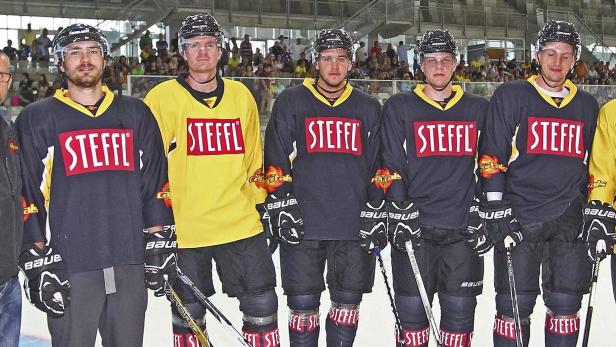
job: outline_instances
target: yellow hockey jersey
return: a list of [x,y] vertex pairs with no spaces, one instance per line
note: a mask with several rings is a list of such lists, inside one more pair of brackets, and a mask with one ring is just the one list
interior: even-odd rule
[[595,200],[599,200],[604,203],[613,204],[616,192],[616,100],[612,100],[600,108],[596,131],[594,136],[592,149],[589,166],[589,201]]
[[168,159],[170,191],[179,248],[193,248],[223,244],[250,237],[263,231],[255,204],[262,203],[265,197],[265,190],[260,187],[262,160],[262,145],[258,112],[253,96],[241,82],[218,78],[218,82],[223,88],[220,100],[212,99],[200,100],[198,94],[191,92],[182,75],[174,80],[166,81],[158,85],[147,94],[145,102],[151,109],[159,125]]

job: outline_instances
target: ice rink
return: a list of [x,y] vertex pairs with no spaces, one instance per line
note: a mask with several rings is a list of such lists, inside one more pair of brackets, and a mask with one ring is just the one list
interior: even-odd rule
[[[377,265],[375,284],[372,293],[365,295],[361,306],[359,327],[355,347],[394,346],[394,321],[382,276]],[[609,264],[609,260],[604,260],[601,265],[589,346],[598,347],[616,346],[616,305],[612,294]],[[473,346],[492,346],[492,327],[495,311],[494,302],[492,252],[485,256],[485,266],[484,292],[478,299],[477,311],[475,317],[475,331]],[[151,296],[148,305],[144,341],[144,347],[172,346],[169,303],[165,299]],[[50,346],[45,317],[30,304],[24,301],[22,325],[22,336],[26,337],[19,346],[37,347]],[[241,329],[241,318],[238,301],[219,293],[210,298],[215,305],[229,317],[237,329]],[[538,299],[532,319],[532,326],[530,346],[543,346],[543,331],[545,312],[542,300]],[[213,344],[217,347],[227,346],[232,347],[238,345],[211,316],[208,320],[208,330]],[[279,323],[282,346],[288,346],[286,301],[280,288],[277,288],[279,303]],[[321,326],[320,345],[325,347],[325,317],[329,307],[329,297],[326,290],[321,297]],[[391,282],[389,248],[382,253]],[[581,313],[581,326],[584,326],[588,297],[585,296]],[[434,312],[438,322],[439,312],[438,299],[435,297]],[[278,251],[273,257],[278,270]],[[581,346],[582,334],[577,345]],[[217,281],[217,291],[221,284]],[[431,338],[431,346],[436,346]]]

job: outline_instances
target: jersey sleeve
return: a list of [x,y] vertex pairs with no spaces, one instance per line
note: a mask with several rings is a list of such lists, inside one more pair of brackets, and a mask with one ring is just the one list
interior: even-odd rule
[[598,200],[604,203],[613,204],[616,191],[616,102],[613,101],[603,106],[600,110],[593,142],[589,165],[589,201]]
[[284,195],[293,191],[292,182],[292,162],[296,155],[295,143],[294,126],[296,116],[288,101],[288,96],[284,92],[276,100],[273,105],[272,114],[267,126],[265,136],[265,145],[264,178],[267,191],[279,195]]
[[402,117],[403,113],[399,111],[395,104],[397,99],[394,98],[385,103],[383,108],[382,125],[382,168],[376,170],[376,173],[373,179],[378,187],[384,191],[386,199],[390,201],[404,201],[408,199],[408,183],[406,169],[408,164],[407,151],[406,128],[404,120]]
[[512,152],[512,140],[518,126],[517,113],[515,107],[511,102],[521,102],[512,95],[505,95],[505,90],[501,87],[497,89],[488,106],[480,142],[478,163],[482,182],[481,183],[483,192],[505,192],[507,166]]
[[370,113],[371,116],[375,117],[375,121],[371,125],[370,129],[368,129],[367,144],[367,158],[369,178],[367,195],[370,202],[371,201],[380,200],[384,198],[383,190],[379,188],[374,179],[381,165],[381,145],[382,117],[381,106],[378,101],[374,100],[373,109]]
[[49,205],[54,149],[53,145],[46,145],[46,137],[41,131],[41,126],[32,120],[31,109],[26,108],[20,115],[15,125],[19,144],[20,144],[19,157],[22,182],[22,202],[24,206],[23,247],[31,247],[33,243],[47,241],[46,231],[47,209]]
[[[256,177],[262,172],[263,158],[263,149],[260,126],[259,115],[255,101],[251,93],[245,88],[247,111],[247,118],[245,133],[245,166],[247,170],[247,177]],[[255,180],[255,184],[250,184],[250,188],[253,194],[256,203],[263,203],[266,194],[262,184]]]
[[147,94],[144,100],[145,104],[148,106],[157,122],[162,138],[162,143],[165,155],[169,153],[173,142],[175,138],[175,124],[176,120],[173,118],[166,117],[164,110],[165,101],[169,101],[168,99],[160,96],[161,92],[155,87]]
[[171,204],[167,174],[167,161],[163,150],[162,139],[153,115],[148,108],[144,105],[143,109],[145,114],[141,125],[141,129],[140,133],[143,134],[140,151],[141,157],[141,176],[142,182],[141,193],[144,228],[161,225],[169,225],[174,223],[171,208]]

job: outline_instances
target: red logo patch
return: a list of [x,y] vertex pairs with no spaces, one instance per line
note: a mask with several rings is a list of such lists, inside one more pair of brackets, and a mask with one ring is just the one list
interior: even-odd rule
[[273,166],[269,166],[264,176],[264,185],[265,189],[269,192],[274,192],[277,188],[281,186],[286,182],[292,182],[292,177],[288,174],[284,174],[282,168]]
[[67,176],[100,171],[134,171],[134,156],[133,133],[133,129],[85,129],[58,134],[59,138],[64,165]]
[[166,207],[171,208],[172,206],[171,196],[170,191],[169,183],[167,181],[163,186],[161,190],[157,193],[156,198],[162,200]]
[[27,219],[28,220],[31,215],[38,214],[38,209],[34,203],[28,203],[25,198],[22,195],[23,218],[24,223]]
[[352,119],[336,117],[313,117],[305,119],[305,125],[306,147],[308,153],[322,152],[343,153],[358,155],[362,155],[361,126],[361,121],[356,119]]
[[8,147],[11,152],[16,153],[18,149],[18,145],[17,144],[13,139],[9,139],[8,143]]
[[543,154],[583,158],[585,154],[583,131],[584,123],[579,121],[574,121],[555,118],[550,118],[528,117],[528,124],[527,154]]
[[472,156],[475,154],[477,135],[476,122],[458,121],[427,121],[425,122],[414,122],[414,129],[416,153],[416,157],[435,156]]
[[244,153],[244,145],[240,119],[203,119],[187,118],[187,155],[210,155],[239,154]]
[[374,176],[371,181],[377,188],[383,190],[385,193],[392,184],[394,180],[401,180],[401,177],[399,173],[391,173],[386,167],[381,169],[377,169]]

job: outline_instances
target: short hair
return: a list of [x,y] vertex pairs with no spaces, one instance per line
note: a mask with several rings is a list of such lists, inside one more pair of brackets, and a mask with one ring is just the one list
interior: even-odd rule
[[10,67],[10,59],[9,57],[4,51],[0,50],[0,59],[2,59],[6,62],[9,67]]

